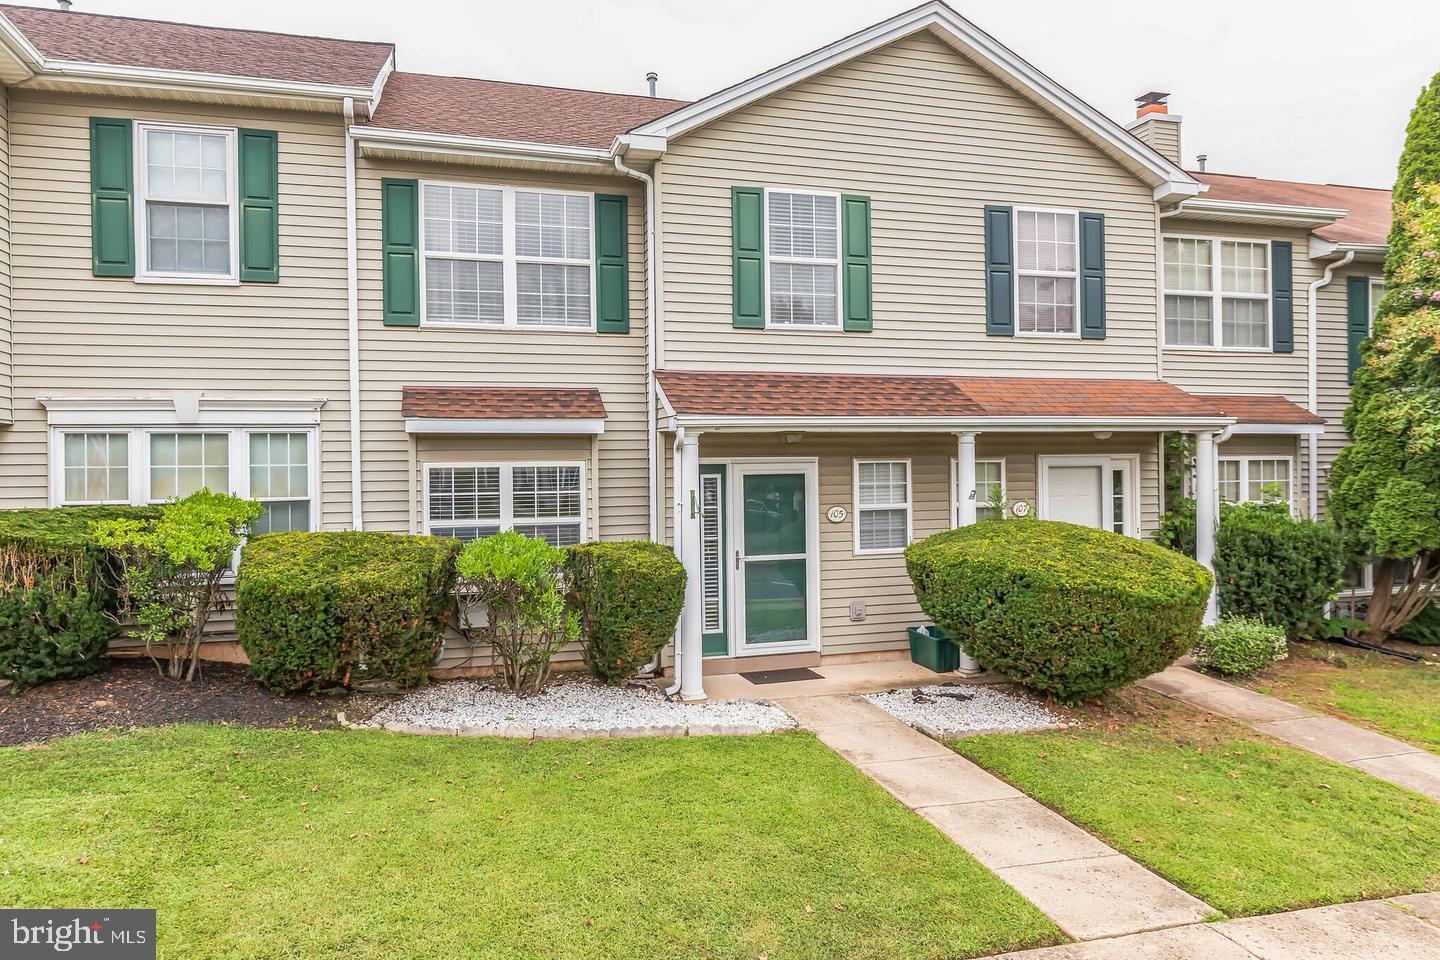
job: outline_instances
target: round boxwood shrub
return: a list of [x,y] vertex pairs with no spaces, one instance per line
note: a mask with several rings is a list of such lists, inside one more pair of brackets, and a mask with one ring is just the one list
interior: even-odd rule
[[425,681],[454,607],[454,560],[460,545],[454,539],[372,532],[271,533],[252,538],[243,550],[236,581],[236,630],[256,679],[270,690],[287,693],[372,680],[390,681],[401,687],[417,686]]
[[1326,603],[1337,596],[1343,585],[1343,551],[1339,535],[1331,524],[1291,516],[1285,504],[1229,504],[1222,509],[1214,559],[1221,611],[1227,616],[1256,618],[1283,629],[1291,640],[1304,635],[1324,619]]
[[159,515],[155,507],[91,506],[0,511],[0,678],[12,680],[16,691],[50,680],[91,674],[106,667],[108,646],[119,634],[118,568],[114,556],[98,546],[93,532],[97,521],[117,519],[145,520]]
[[582,543],[568,548],[566,562],[573,604],[581,613],[581,644],[590,673],[607,683],[618,683],[630,677],[660,651],[672,635],[684,601],[686,572],[670,546],[646,541]]
[[1165,668],[1193,646],[1200,628],[1212,579],[1201,565],[1157,544],[1062,522],[1033,520],[990,520],[938,534],[911,545],[905,552],[908,571],[923,611],[981,662],[1026,686],[1068,702],[1085,700]]
[[1193,651],[1195,663],[1228,675],[1242,675],[1261,671],[1289,654],[1285,631],[1252,617],[1226,617],[1214,624],[1203,629],[1201,639]]

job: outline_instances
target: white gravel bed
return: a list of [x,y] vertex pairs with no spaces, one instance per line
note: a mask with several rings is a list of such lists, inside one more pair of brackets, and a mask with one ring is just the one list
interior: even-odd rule
[[661,691],[644,683],[609,687],[579,679],[561,679],[538,696],[521,698],[487,683],[461,679],[436,683],[391,701],[366,722],[352,726],[390,729],[402,732],[547,738],[623,736],[677,736],[715,734],[752,734],[792,729],[796,724],[791,715],[771,702],[729,701],[688,704],[667,700]]
[[865,699],[899,719],[929,735],[938,737],[975,734],[985,732],[1011,732],[1052,728],[1063,726],[1063,719],[1039,704],[990,685],[968,684],[945,684],[913,689],[902,689],[866,695]]

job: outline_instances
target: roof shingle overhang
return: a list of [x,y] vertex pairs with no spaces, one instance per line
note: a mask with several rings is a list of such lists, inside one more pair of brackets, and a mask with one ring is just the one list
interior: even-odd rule
[[401,412],[409,434],[532,434],[595,435],[603,433],[607,413],[598,388],[407,386],[402,389]]
[[844,431],[879,429],[916,432],[984,429],[1029,432],[1084,429],[1114,431],[1221,430],[1236,422],[1212,402],[1163,381],[1077,378],[1021,378],[903,375],[658,370],[656,374],[661,401],[675,425],[693,429],[743,431],[815,430]]
[[1203,398],[1236,420],[1236,424],[1229,430],[1233,434],[1315,435],[1324,431],[1325,419],[1282,396],[1274,395],[1207,395]]

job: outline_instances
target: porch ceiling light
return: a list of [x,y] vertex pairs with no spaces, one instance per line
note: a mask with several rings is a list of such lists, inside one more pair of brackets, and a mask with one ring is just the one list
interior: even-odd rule
[[1107,440],[1113,435],[1113,431],[1094,431],[1093,436],[1098,440]]
[[788,432],[781,434],[781,442],[789,444],[799,443],[803,441],[805,435],[801,432]]

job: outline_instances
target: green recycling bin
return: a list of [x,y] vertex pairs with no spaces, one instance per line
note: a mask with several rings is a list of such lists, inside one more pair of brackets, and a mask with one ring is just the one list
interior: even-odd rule
[[908,632],[912,662],[938,673],[954,672],[959,667],[959,648],[941,629],[932,624],[909,628]]

